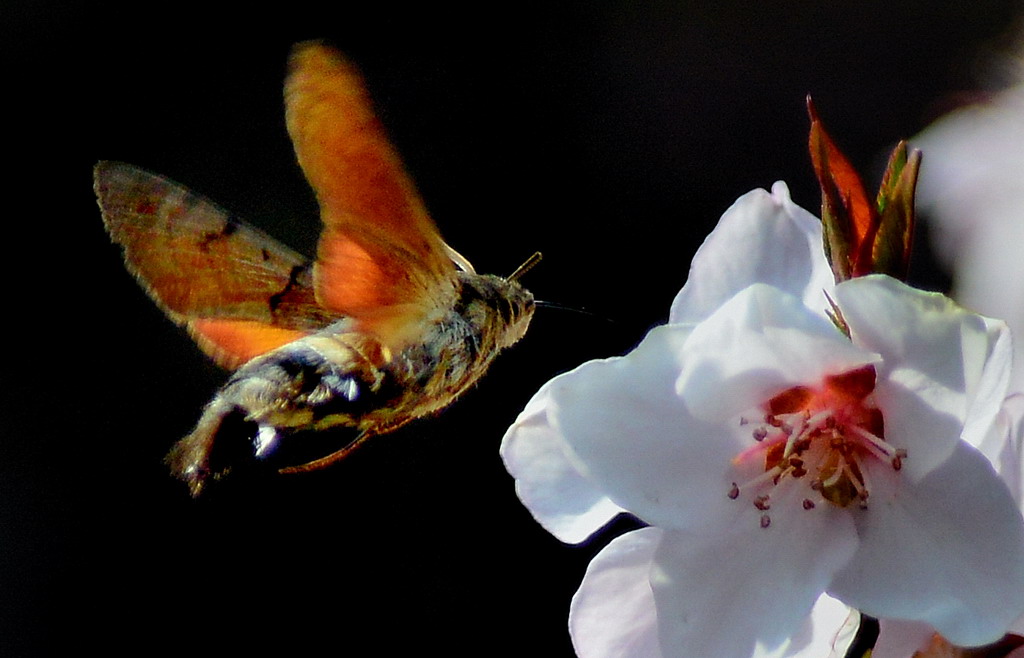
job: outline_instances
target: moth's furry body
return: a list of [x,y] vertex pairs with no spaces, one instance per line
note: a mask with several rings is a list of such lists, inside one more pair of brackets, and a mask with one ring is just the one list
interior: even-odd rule
[[442,410],[477,381],[500,350],[518,341],[526,330],[534,309],[533,295],[516,283],[496,276],[459,272],[459,300],[452,310],[429,325],[421,340],[394,353],[370,335],[353,329],[353,320],[344,318],[316,333],[259,356],[237,370],[207,406],[194,432],[179,442],[168,458],[173,471],[198,494],[207,477],[219,478],[230,470],[231,464],[210,463],[225,418],[235,415],[256,426],[251,435],[241,438],[252,443],[248,452],[258,458],[271,451],[278,440],[296,431],[344,426],[357,430],[357,441],[395,429],[409,421]]
[[244,462],[265,461],[287,441],[301,442],[302,431],[345,425],[352,430],[351,442],[343,450],[322,452],[281,470],[309,470],[333,461],[364,440],[445,407],[483,375],[496,353],[521,338],[533,313],[533,297],[513,279],[476,274],[466,260],[444,243],[373,112],[369,96],[355,67],[333,49],[312,41],[295,47],[285,88],[286,121],[299,164],[317,196],[323,227],[315,260],[310,261],[174,182],[125,163],[100,162],[94,171],[96,195],[111,239],[123,247],[126,266],[171,319],[185,327],[203,350],[220,365],[236,371],[208,405],[193,432],[178,443],[167,458],[173,471],[198,496],[208,478],[218,478]]

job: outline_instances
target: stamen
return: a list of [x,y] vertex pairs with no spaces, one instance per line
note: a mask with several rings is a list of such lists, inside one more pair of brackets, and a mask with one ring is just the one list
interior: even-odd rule
[[858,496],[861,500],[866,501],[869,494],[867,489],[862,486],[860,474],[853,471],[850,466],[844,460],[843,467],[843,471],[848,477],[854,488],[857,492]]
[[838,463],[828,479],[821,481],[821,484],[823,488],[831,487],[837,484],[841,478],[844,472],[845,460],[841,455],[838,458]]
[[859,468],[859,481],[864,490],[863,496],[862,500],[866,500],[868,495],[872,488],[870,479],[867,474],[867,469],[863,468]]
[[826,426],[829,419],[830,419],[834,425],[834,418],[830,409],[824,409],[809,417],[806,422],[809,429],[814,430],[820,429]]
[[860,437],[868,441],[870,445],[876,447],[883,454],[885,459],[890,458],[898,452],[897,448],[858,425],[852,425],[848,428]]
[[[730,488],[729,497],[734,499],[739,496],[739,491],[755,487],[770,480],[774,480],[782,474],[783,470],[780,466],[776,466],[741,485],[732,482],[733,489]],[[737,497],[732,496],[733,490],[736,489]]]
[[733,465],[747,471],[759,461],[763,471],[746,481],[732,482],[728,497],[735,500],[744,495],[746,500],[762,513],[760,523],[763,528],[770,527],[771,489],[775,486],[802,486],[818,493],[796,498],[804,510],[813,510],[823,500],[842,509],[855,503],[866,509],[871,489],[868,472],[877,466],[875,459],[899,472],[908,452],[885,441],[883,430],[884,420],[872,397],[874,386],[874,366],[866,366],[850,372],[827,376],[820,387],[796,386],[777,394],[764,404],[759,419],[749,412],[739,418],[739,425],[747,426],[753,441],[733,459]]

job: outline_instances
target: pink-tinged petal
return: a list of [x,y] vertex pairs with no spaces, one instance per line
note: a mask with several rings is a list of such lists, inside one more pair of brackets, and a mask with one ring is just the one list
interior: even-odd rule
[[1010,354],[1009,336],[1003,325],[964,310],[943,295],[918,291],[888,277],[876,275],[846,281],[836,287],[835,296],[855,343],[882,355],[884,362],[878,370],[877,402],[885,418],[886,439],[895,446],[906,449],[910,457],[904,462],[904,472],[910,479],[919,479],[943,462],[953,451],[961,437],[977,442],[986,434],[1004,399],[1009,378]]
[[835,573],[846,564],[857,549],[858,542],[853,522],[848,512],[824,504],[807,511],[800,507],[801,488],[790,487],[773,502],[769,527],[759,524],[759,512],[751,506],[740,505],[712,532],[666,531],[656,553],[651,578],[658,613],[662,652],[665,657],[722,656],[750,656],[759,641],[768,649],[776,648],[798,629]]
[[866,510],[853,510],[862,546],[850,564],[837,575],[828,592],[871,616],[928,622],[955,645],[972,646],[996,641],[1024,610],[1024,522],[1010,495],[988,461],[976,450],[960,441],[947,461],[920,481],[912,482],[880,467],[871,473],[873,491]]
[[880,631],[871,658],[907,658],[924,649],[929,645],[935,632],[934,628],[927,623],[912,621],[879,619]]
[[764,402],[785,388],[797,385],[819,385],[824,375],[842,373],[878,361],[878,356],[854,345],[827,320],[811,312],[795,297],[770,286],[755,284],[738,293],[695,329],[684,347],[684,357],[678,383],[679,391],[691,413],[703,419],[729,419]]
[[691,417],[674,390],[679,367],[677,361],[691,329],[676,324],[653,329],[633,352],[622,358],[588,363],[551,384],[549,418],[564,437],[578,471],[614,502],[650,524],[665,527],[688,527],[703,523],[718,508],[730,503],[725,473],[742,443],[718,424],[706,424]]
[[[534,396],[503,438],[500,453],[507,470],[516,479],[516,492],[523,504],[543,527],[560,540],[567,543],[581,543],[623,511],[589,481],[570,460],[569,451],[563,439],[549,421],[548,411],[551,382],[547,382]],[[564,377],[573,376],[569,372]]]
[[718,225],[694,256],[687,282],[673,302],[670,313],[670,323],[698,322],[706,318],[736,293],[757,282],[769,284],[802,298],[809,307],[821,314],[828,305],[823,290],[830,290],[834,284],[833,275],[824,257],[820,220],[791,202],[786,184],[777,181],[770,194],[759,188],[739,198],[723,215]]
[[663,532],[655,528],[645,528],[618,537],[608,544],[590,563],[579,589],[573,598],[569,618],[569,628],[577,655],[581,658],[661,658],[655,603],[649,578],[653,556]]
[[844,658],[856,635],[860,620],[859,614],[838,600],[823,593],[816,601],[810,615],[806,618],[798,631],[775,650],[769,650],[759,643],[756,648],[752,658]]

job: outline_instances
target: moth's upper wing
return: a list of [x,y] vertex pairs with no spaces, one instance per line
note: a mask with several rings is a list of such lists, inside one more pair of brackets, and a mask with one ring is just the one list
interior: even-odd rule
[[361,329],[372,332],[387,345],[395,347],[415,339],[424,322],[441,315],[453,306],[456,289],[456,272],[438,232],[373,111],[370,98],[355,67],[334,50],[317,42],[296,45],[285,90],[288,129],[300,164],[319,201],[324,227],[314,271],[316,296],[324,307],[352,318]]
[[174,321],[186,326],[202,348],[224,367],[233,368],[262,353],[326,326],[338,317],[318,306],[313,290],[310,261],[256,229],[245,224],[211,202],[166,179],[133,166],[116,162],[99,162],[94,171],[95,190],[107,230],[113,241],[123,247],[126,265],[150,295]]

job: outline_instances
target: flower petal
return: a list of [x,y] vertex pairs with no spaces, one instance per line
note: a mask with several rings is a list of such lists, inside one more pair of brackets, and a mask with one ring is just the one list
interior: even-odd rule
[[959,441],[949,459],[917,483],[898,477],[874,477],[869,508],[855,516],[862,545],[851,563],[837,575],[828,592],[872,616],[923,621],[932,625],[953,643],[968,646],[996,641],[1024,609],[1024,522],[1005,486],[979,451]]
[[656,608],[649,578],[652,559],[663,532],[655,528],[644,528],[618,537],[608,544],[590,563],[579,589],[573,598],[570,610],[569,625],[575,650],[580,658],[660,658]]
[[[500,453],[508,472],[515,478],[517,495],[534,517],[543,527],[560,540],[567,543],[581,543],[625,510],[617,506],[577,469],[570,458],[570,452],[562,437],[550,423],[548,413],[550,390],[557,378],[541,387],[503,437]],[[559,377],[572,376],[568,373]]]
[[806,618],[798,631],[775,650],[768,650],[760,642],[756,648],[752,658],[843,658],[852,644],[859,626],[860,617],[857,611],[850,608],[840,601],[823,593],[815,603],[810,615]]
[[886,437],[889,442],[909,452],[903,472],[912,479],[919,479],[944,461],[952,452],[962,435],[976,444],[987,433],[1004,399],[1010,372],[1010,345],[1005,326],[964,310],[943,295],[916,290],[886,276],[875,275],[846,281],[836,287],[835,296],[855,343],[882,355],[876,398],[885,419]]
[[680,352],[691,330],[685,326],[671,325],[654,328],[634,351],[623,358],[590,362],[552,383],[549,417],[565,439],[576,468],[617,504],[648,523],[664,527],[689,527],[706,522],[707,516],[728,503],[728,484],[724,475],[733,456],[739,451],[740,442],[730,443],[728,435],[722,436],[720,425],[703,423],[691,417],[674,391]]
[[678,382],[679,391],[691,413],[703,419],[729,419],[762,403],[790,385],[818,385],[824,375],[842,373],[879,360],[878,356],[855,346],[826,319],[811,312],[795,297],[778,289],[761,284],[754,284],[737,294],[697,327],[684,347],[684,358]]
[[926,648],[931,641],[935,631],[929,624],[921,622],[886,619],[881,619],[879,635],[870,658],[906,658]]
[[824,504],[812,510],[800,509],[800,488],[789,486],[773,505],[771,524],[762,528],[757,522],[757,509],[745,505],[735,508],[735,515],[712,532],[666,531],[655,556],[651,578],[658,614],[663,656],[749,656],[759,641],[768,649],[777,647],[796,631],[836,572],[848,562],[858,547],[853,521],[847,512]]
[[1022,462],[1022,450],[1024,450],[1024,393],[1014,393],[1007,397],[1001,410],[990,430],[975,447],[990,461],[1007,486],[1019,509],[1024,510],[1024,462]]
[[671,305],[670,323],[698,322],[706,318],[727,300],[741,290],[757,282],[766,283],[802,298],[809,307],[820,313],[828,306],[822,290],[831,290],[834,284],[833,275],[824,257],[821,224],[818,219],[792,202],[785,184],[777,181],[770,194],[760,188],[741,197],[724,213],[718,225],[694,256],[686,283]]

